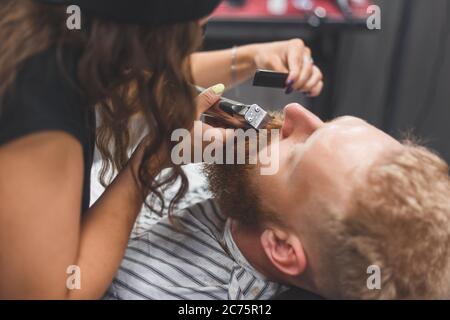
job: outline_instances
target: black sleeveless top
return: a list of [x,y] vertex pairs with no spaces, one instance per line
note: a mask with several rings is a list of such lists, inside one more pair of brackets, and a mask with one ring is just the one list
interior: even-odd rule
[[83,149],[84,165],[84,172],[82,206],[83,213],[89,208],[90,196],[90,176],[93,159],[95,140],[95,112],[93,107],[84,103],[79,92],[76,73],[78,54],[66,50],[60,56],[57,49],[53,47],[29,59],[20,70],[13,85],[4,98],[0,111],[0,146],[30,134],[46,131],[62,131],[68,133],[78,140]]

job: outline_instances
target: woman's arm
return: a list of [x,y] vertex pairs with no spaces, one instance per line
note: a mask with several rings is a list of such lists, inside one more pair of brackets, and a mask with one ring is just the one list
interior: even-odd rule
[[[248,45],[232,49],[196,53],[191,56],[192,71],[195,83],[206,88],[218,83],[223,83],[227,88],[238,84],[250,78],[256,72],[256,65],[254,59],[256,47],[255,45]],[[235,60],[235,79],[233,79],[232,71],[233,55]]]
[[[94,206],[80,220],[83,168],[82,146],[73,138],[65,133],[54,132],[29,135],[0,148],[0,298],[75,299],[96,299],[102,296],[110,284],[122,259],[134,222],[142,205],[139,191],[133,179],[130,165],[121,173]],[[69,290],[66,285],[69,276],[66,272],[70,265],[79,266],[81,273],[81,290]],[[138,162],[136,158],[130,162],[134,168]]]
[[311,57],[311,51],[300,38],[291,40],[248,45],[225,50],[195,53],[191,57],[192,71],[194,80],[199,86],[208,87],[216,83],[223,83],[228,87],[236,85],[252,77],[257,69],[266,69],[285,73],[289,73],[286,85],[287,89],[286,93],[290,93],[294,90],[302,91],[309,94],[314,97],[319,95],[323,88],[323,77],[319,68],[315,66]]
[[[0,147],[0,299],[100,299],[111,283],[121,262],[136,218],[142,206],[142,196],[133,176],[137,171],[142,157],[143,147],[139,146],[130,161],[128,166],[122,171],[90,210],[80,220],[83,177],[83,154],[81,145],[74,137],[62,132],[45,132],[25,137],[4,146]],[[224,87],[220,85],[205,91],[197,99],[198,115],[205,111],[217,102]],[[77,266],[81,272],[81,290],[69,290],[66,284],[71,274],[66,273],[69,266]],[[167,154],[167,150],[162,150],[160,154],[154,155],[151,170],[155,175],[167,166],[169,159],[163,156]]]

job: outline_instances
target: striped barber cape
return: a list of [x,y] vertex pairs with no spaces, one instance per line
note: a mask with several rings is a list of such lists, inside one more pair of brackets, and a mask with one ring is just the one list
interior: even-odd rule
[[173,214],[172,221],[167,216],[162,218],[137,237],[130,240],[124,259],[116,276],[104,299],[127,299],[200,300],[212,299],[217,300],[263,300],[271,298],[287,289],[285,286],[269,281],[249,264],[236,245],[233,240],[227,219],[222,214],[213,200],[210,199]]

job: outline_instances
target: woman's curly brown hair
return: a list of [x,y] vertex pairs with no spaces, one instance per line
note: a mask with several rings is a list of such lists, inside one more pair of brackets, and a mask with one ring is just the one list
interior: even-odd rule
[[77,50],[82,53],[78,65],[78,87],[90,105],[95,106],[101,122],[97,132],[97,146],[103,158],[101,181],[106,186],[106,173],[112,168],[119,171],[126,166],[133,143],[132,120],[136,117],[144,119],[145,127],[148,132],[147,144],[137,178],[145,199],[148,194],[153,194],[165,204],[160,189],[162,185],[170,185],[181,177],[181,185],[176,195],[171,201],[170,208],[185,194],[188,184],[187,179],[180,166],[172,166],[169,174],[160,179],[155,179],[155,173],[150,170],[153,156],[163,148],[171,149],[170,133],[177,128],[191,129],[196,114],[194,101],[195,93],[191,86],[192,80],[189,56],[198,48],[201,38],[201,29],[197,22],[191,22],[172,25],[153,27],[129,24],[120,24],[100,19],[83,16],[83,30],[71,31],[66,26],[67,15],[64,8],[36,3],[30,0],[1,0],[0,7],[0,97],[4,97],[11,88],[22,65],[31,57],[55,45],[61,53],[63,48]]

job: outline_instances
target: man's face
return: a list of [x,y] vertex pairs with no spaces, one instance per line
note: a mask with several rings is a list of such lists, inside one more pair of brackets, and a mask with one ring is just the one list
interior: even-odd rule
[[[268,127],[281,129],[280,139],[272,139],[270,147],[277,146],[267,150],[278,150],[271,156],[273,161],[279,161],[279,170],[273,175],[260,175],[260,165],[214,165],[210,167],[210,186],[224,214],[235,220],[234,227],[240,239],[248,237],[258,240],[265,255],[258,252],[258,247],[252,245],[250,257],[256,261],[263,272],[277,281],[305,288],[327,297],[336,297],[342,293],[336,278],[340,266],[331,248],[335,248],[337,233],[333,231],[337,220],[359,214],[353,207],[352,196],[355,190],[363,190],[369,182],[368,175],[373,165],[382,162],[395,153],[408,148],[391,137],[360,119],[352,117],[344,117],[325,123],[297,103],[285,107],[284,121],[279,115]],[[448,182],[447,166],[441,163],[438,167],[440,174],[444,176],[442,187]],[[388,170],[391,179],[395,178],[396,172],[387,165],[377,166],[377,170]],[[390,223],[389,209],[384,208],[384,223]],[[419,163],[422,156],[412,155]],[[398,197],[394,197],[390,202],[391,207]],[[419,173],[425,176],[434,176],[436,172],[431,174]],[[402,186],[408,185],[412,175]],[[265,148],[260,153],[269,154]],[[416,208],[410,210],[415,213]]]
[[342,117],[328,123],[323,122],[309,111],[297,104],[292,104],[285,107],[285,118],[279,141],[271,141],[277,144],[279,149],[278,158],[280,168],[276,174],[267,176],[253,174],[253,181],[263,202],[263,206],[278,214],[280,219],[293,228],[297,234],[310,235],[316,232],[324,218],[319,214],[318,205],[320,201],[329,203],[340,212],[344,213],[349,201],[351,190],[355,183],[364,179],[369,167],[386,152],[403,147],[400,143],[388,135],[360,119],[352,117]]

